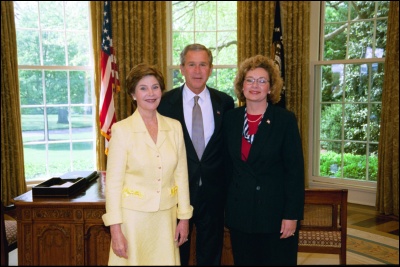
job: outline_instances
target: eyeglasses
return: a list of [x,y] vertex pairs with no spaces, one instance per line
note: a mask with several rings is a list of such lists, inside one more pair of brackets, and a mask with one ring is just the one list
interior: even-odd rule
[[258,85],[265,85],[270,81],[264,78],[257,78],[259,79],[251,78],[245,78],[245,80],[244,80],[247,85],[251,85],[256,81],[257,81]]

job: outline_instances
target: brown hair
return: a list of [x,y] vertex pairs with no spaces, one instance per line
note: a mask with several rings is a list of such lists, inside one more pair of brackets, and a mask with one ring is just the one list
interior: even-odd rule
[[143,77],[148,76],[153,76],[156,78],[160,85],[161,90],[163,93],[165,89],[165,85],[164,78],[161,72],[154,66],[149,65],[145,63],[140,63],[132,68],[128,75],[127,74],[126,83],[127,93],[131,96],[134,92],[135,94],[135,89],[138,83]]
[[278,103],[281,97],[281,92],[283,85],[283,81],[280,75],[280,72],[277,65],[275,64],[273,60],[265,56],[258,55],[245,59],[240,65],[238,69],[236,77],[234,83],[234,87],[235,93],[239,101],[243,102],[247,101],[243,93],[243,86],[244,80],[248,71],[253,70],[257,68],[262,68],[266,70],[269,75],[270,93],[267,97],[273,104]]
[[213,56],[211,50],[201,44],[193,43],[195,44],[190,44],[186,46],[180,54],[180,65],[182,65],[182,67],[185,63],[185,58],[186,54],[190,51],[204,51],[207,53],[209,60],[209,66],[211,66],[213,62]]

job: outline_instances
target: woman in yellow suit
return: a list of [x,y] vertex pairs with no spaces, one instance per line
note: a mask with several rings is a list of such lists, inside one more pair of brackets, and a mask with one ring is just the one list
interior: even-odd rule
[[193,210],[189,199],[188,176],[186,153],[181,124],[176,120],[160,115],[157,110],[162,94],[165,89],[164,79],[161,73],[154,67],[144,64],[139,64],[132,69],[127,78],[126,86],[129,94],[137,104],[137,108],[131,116],[114,124],[112,129],[107,161],[106,196],[106,213],[102,217],[105,225],[110,226],[111,238],[111,245],[108,265],[180,265],[179,246],[187,241],[189,229],[189,220],[192,216]]

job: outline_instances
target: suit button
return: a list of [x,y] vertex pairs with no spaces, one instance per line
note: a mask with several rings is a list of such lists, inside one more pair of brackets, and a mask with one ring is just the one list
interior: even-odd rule
[[258,192],[260,190],[260,186],[257,186],[256,189]]

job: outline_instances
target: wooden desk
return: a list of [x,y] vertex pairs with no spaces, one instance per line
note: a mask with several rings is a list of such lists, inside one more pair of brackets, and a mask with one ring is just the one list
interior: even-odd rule
[[15,198],[15,202],[18,224],[18,264],[34,266],[43,265],[61,265],[65,266],[88,265],[107,265],[108,261],[110,246],[110,237],[109,228],[104,226],[102,216],[105,212],[105,204],[104,189],[105,175],[103,172],[98,179],[94,181],[83,190],[70,198],[46,197],[32,197],[32,190]]
[[[41,266],[46,265],[73,266],[80,265],[92,266],[107,265],[109,256],[111,238],[109,228],[104,226],[102,216],[105,212],[105,172],[102,172],[100,177],[89,185],[83,190],[70,198],[48,197],[32,197],[32,190],[14,198],[17,213],[18,235],[18,265]],[[221,265],[233,265],[233,259],[231,249],[229,231],[225,228],[224,243]],[[189,265],[195,265],[195,230],[192,233]]]

